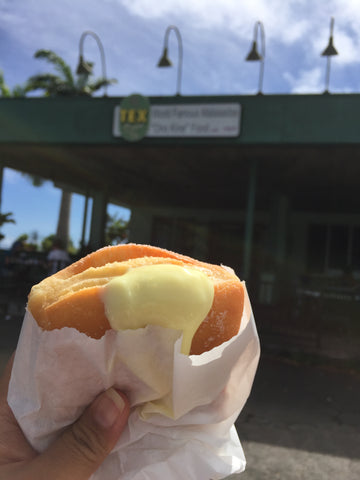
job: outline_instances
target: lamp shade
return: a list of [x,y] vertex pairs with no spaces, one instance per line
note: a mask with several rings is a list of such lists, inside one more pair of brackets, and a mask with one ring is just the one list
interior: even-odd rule
[[85,61],[82,55],[80,55],[79,60],[79,61],[76,72],[78,75],[83,74],[91,75],[92,73],[92,71],[93,63]]
[[257,49],[257,42],[255,41],[253,41],[251,50],[250,51],[246,58],[246,61],[257,61],[262,60],[262,56],[259,53]]
[[338,55],[338,53],[333,44],[333,38],[334,37],[330,36],[328,45],[327,46],[324,50],[321,55],[324,56],[331,56]]
[[172,66],[172,63],[168,57],[168,50],[165,46],[163,52],[163,53],[157,65],[159,67],[167,67]]

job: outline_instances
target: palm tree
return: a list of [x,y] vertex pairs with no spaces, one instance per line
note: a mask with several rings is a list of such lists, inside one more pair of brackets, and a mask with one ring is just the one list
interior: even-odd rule
[[[61,189],[61,198],[60,207],[57,226],[56,233],[56,238],[58,238],[67,246],[69,242],[70,218],[72,196],[71,192],[65,189]],[[30,183],[35,187],[42,187],[46,180],[40,176],[21,172],[22,175],[29,180]]]
[[1,97],[7,97],[5,98],[11,97],[11,93],[10,89],[6,84],[4,78],[3,72],[0,69],[0,91]]
[[34,58],[42,59],[52,64],[57,74],[51,73],[38,74],[29,78],[26,84],[26,91],[44,90],[44,96],[77,96],[81,95],[90,96],[105,86],[118,82],[114,79],[99,78],[93,81],[90,80],[90,75],[85,73],[78,74],[74,76],[69,65],[59,56],[54,51],[41,49],[35,52]]
[[105,239],[106,245],[112,245],[123,242],[127,239],[127,234],[129,222],[120,217],[120,219],[117,214],[111,215],[107,214],[107,217],[105,233]]
[[[26,92],[39,90],[43,90],[45,96],[51,97],[58,96],[90,96],[105,86],[118,82],[114,79],[99,78],[92,81],[89,74],[84,73],[74,76],[69,65],[59,56],[54,51],[41,49],[35,52],[34,57],[49,62],[54,68],[57,74],[51,73],[38,74],[29,78],[26,83],[25,88]],[[57,237],[67,246],[69,239],[69,226],[72,195],[70,191],[63,189],[62,191],[60,208],[57,229]]]
[[2,70],[0,70],[0,97],[6,98],[17,97],[21,97],[25,96],[26,92],[24,87],[17,85],[11,90],[5,82],[4,75]]
[[[12,218],[13,214],[12,212],[2,213],[0,211],[0,229],[6,223],[16,223],[14,219]],[[0,232],[0,241],[6,237]]]

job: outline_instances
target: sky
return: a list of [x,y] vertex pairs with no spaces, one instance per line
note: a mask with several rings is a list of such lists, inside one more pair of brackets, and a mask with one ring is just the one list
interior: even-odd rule
[[[358,0],[102,0],[0,0],[0,67],[10,88],[23,84],[31,75],[52,71],[52,67],[42,60],[33,58],[37,49],[51,49],[59,55],[75,70],[78,60],[80,38],[83,32],[92,31],[99,37],[105,53],[107,77],[116,79],[117,83],[108,88],[108,96],[126,96],[136,92],[146,96],[175,94],[178,68],[178,39],[172,30],[169,37],[169,55],[174,68],[160,69],[156,66],[162,52],[165,31],[170,24],[176,26],[181,36],[183,55],[181,95],[253,95],[258,92],[259,78],[259,62],[245,62],[256,30],[260,52],[265,51],[263,94],[322,94],[325,89],[326,59],[320,54],[328,44],[331,18],[334,18],[333,39],[338,55],[331,58],[329,91],[333,93],[360,93],[360,5]],[[5,168],[2,197],[2,212],[12,211],[17,224],[4,227],[2,231],[7,236],[0,246],[6,249],[19,234],[36,232],[40,238],[55,232],[61,192],[49,181],[42,188],[33,188],[21,174]],[[74,194],[71,219],[71,236],[75,245],[80,241],[84,198]],[[94,38],[89,34],[84,40],[84,58],[94,63],[94,75],[99,78],[102,74],[99,48]],[[130,210],[111,207],[110,211],[125,219],[129,218]],[[40,204],[42,217],[34,219],[33,213]],[[254,27],[260,21],[263,27],[264,37]]]

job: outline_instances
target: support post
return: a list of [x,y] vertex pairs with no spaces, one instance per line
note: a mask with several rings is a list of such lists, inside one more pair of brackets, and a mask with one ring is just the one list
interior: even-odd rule
[[[3,176],[4,168],[2,164],[0,162],[0,215],[2,212],[2,194],[3,180]],[[0,226],[0,239],[1,237],[1,224]]]
[[2,164],[0,162],[0,213],[2,213],[2,196],[3,178],[4,168]]
[[85,246],[85,240],[87,223],[88,211],[89,197],[88,193],[86,193],[85,200],[83,218],[82,232],[81,241],[81,248],[84,248]]
[[105,244],[105,232],[107,211],[107,207],[108,199],[106,191],[99,191],[94,194],[93,200],[91,221],[89,245],[91,250],[95,250],[104,246]]

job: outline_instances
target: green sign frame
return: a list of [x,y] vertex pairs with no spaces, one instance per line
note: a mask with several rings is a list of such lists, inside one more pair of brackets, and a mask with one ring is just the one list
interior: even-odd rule
[[149,127],[150,107],[149,99],[139,94],[133,94],[124,98],[121,103],[119,113],[120,118],[119,119],[120,130],[123,138],[128,141],[135,142],[140,140],[145,137]]

